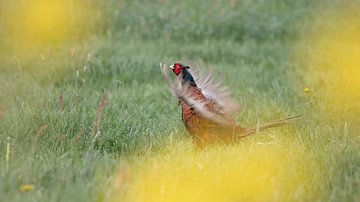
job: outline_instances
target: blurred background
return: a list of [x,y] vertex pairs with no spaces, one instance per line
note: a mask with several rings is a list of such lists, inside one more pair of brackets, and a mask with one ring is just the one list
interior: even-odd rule
[[[90,0],[0,0],[0,201],[197,201],[271,200],[276,201],[356,201],[360,199],[360,150],[359,146],[360,118],[360,28],[359,1],[329,1],[255,0],[213,0],[199,1],[147,0],[141,1],[119,0],[100,1]],[[182,62],[196,68],[213,69],[216,79],[223,79],[235,98],[240,101],[242,109],[237,118],[242,125],[247,126],[291,115],[303,114],[304,118],[293,126],[248,139],[230,147],[213,148],[200,154],[192,147],[191,140],[183,128],[177,103],[167,90],[159,68],[159,63]],[[182,184],[195,188],[205,186],[197,191],[181,188]],[[239,192],[237,187],[250,186],[243,192]],[[209,181],[208,176],[220,176],[214,181]],[[243,175],[235,175],[240,167]],[[214,166],[213,162],[225,162]],[[228,171],[236,176],[228,177]],[[161,171],[164,175],[155,175]],[[205,193],[211,195],[203,198]]]

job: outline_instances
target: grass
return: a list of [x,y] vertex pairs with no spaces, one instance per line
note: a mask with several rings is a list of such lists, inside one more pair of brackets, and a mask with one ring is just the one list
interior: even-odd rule
[[[215,1],[108,1],[104,2],[82,1],[75,5],[68,1],[63,5],[70,6],[69,24],[39,31],[49,37],[41,37],[13,11],[22,6],[26,8],[26,1],[19,0],[11,2],[0,0],[0,201],[241,201],[358,201],[360,197],[360,157],[359,118],[360,110],[358,97],[341,91],[341,83],[326,79],[321,71],[316,71],[303,50],[308,54],[313,47],[308,35],[314,21],[321,22],[323,11],[338,7],[343,3],[334,1],[317,2],[309,1]],[[240,101],[242,108],[237,120],[245,126],[254,126],[258,120],[264,121],[302,113],[305,117],[289,127],[274,129],[231,145],[211,147],[201,151],[197,150],[182,125],[176,99],[172,98],[161,76],[159,62],[169,63],[174,61],[191,64],[192,69],[202,65],[213,69],[217,79],[223,78],[235,98]],[[34,21],[49,26],[46,21]],[[53,34],[59,28],[61,35]],[[328,46],[317,45],[322,50]],[[318,66],[323,61],[316,60]]]

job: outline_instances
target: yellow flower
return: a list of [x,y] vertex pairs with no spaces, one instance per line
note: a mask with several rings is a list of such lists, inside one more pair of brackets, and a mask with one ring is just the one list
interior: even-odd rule
[[24,184],[20,186],[19,189],[21,192],[26,192],[30,191],[34,189],[34,185],[30,184]]
[[304,90],[305,93],[308,93],[312,90],[308,87],[305,87]]

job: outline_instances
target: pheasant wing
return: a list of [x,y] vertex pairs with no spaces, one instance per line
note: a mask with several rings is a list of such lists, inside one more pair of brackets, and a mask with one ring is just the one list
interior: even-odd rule
[[206,72],[202,70],[196,70],[198,71],[191,72],[197,84],[197,85],[202,91],[205,97],[213,102],[217,108],[225,114],[229,115],[234,116],[238,113],[240,108],[238,102],[233,99],[230,95],[230,93],[227,89],[223,84],[222,81],[217,82],[213,80],[213,75],[212,71]]

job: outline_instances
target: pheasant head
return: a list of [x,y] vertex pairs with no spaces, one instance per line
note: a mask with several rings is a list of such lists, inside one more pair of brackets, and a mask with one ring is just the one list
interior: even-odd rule
[[183,83],[187,84],[191,86],[196,86],[196,84],[194,78],[190,72],[189,71],[190,67],[186,65],[179,63],[174,63],[174,64],[169,66],[170,70],[171,68],[172,70],[175,75],[176,76],[181,78]]

